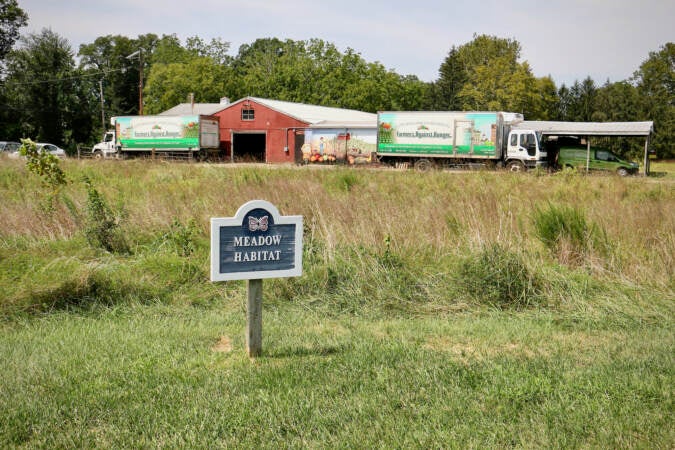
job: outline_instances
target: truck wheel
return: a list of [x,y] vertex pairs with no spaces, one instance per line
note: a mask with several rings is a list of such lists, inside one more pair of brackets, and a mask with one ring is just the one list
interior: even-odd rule
[[506,168],[510,171],[513,172],[524,172],[526,171],[526,167],[519,161],[511,161],[507,164]]
[[93,157],[96,159],[102,159],[103,157],[102,152],[100,151],[97,151],[93,152]]
[[428,159],[418,159],[414,164],[414,168],[418,171],[422,172],[426,172],[432,169],[433,167],[433,162]]
[[629,175],[629,171],[625,168],[623,167],[621,167],[617,169],[617,174],[622,177],[624,177]]

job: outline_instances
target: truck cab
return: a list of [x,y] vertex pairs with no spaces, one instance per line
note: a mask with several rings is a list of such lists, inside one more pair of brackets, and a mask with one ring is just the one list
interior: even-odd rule
[[115,132],[112,130],[106,132],[103,137],[103,140],[95,145],[92,149],[92,153],[95,157],[99,158],[111,156],[117,153],[116,145]]
[[512,171],[523,171],[533,168],[542,168],[547,167],[547,153],[541,144],[541,137],[540,133],[530,130],[515,129],[510,131],[508,137],[505,162],[507,168]]

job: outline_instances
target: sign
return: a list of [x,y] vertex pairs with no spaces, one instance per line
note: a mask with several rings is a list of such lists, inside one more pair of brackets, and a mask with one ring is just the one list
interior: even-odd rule
[[233,218],[211,218],[211,281],[244,280],[298,276],[302,275],[302,245],[303,227],[302,216],[281,216],[275,206],[265,200],[252,200],[241,206]]

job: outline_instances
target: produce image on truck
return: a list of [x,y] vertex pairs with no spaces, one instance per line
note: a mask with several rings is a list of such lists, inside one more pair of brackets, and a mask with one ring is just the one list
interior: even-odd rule
[[380,162],[392,164],[409,164],[420,170],[427,170],[435,166],[478,167],[505,167],[512,171],[522,171],[538,167],[547,167],[548,163],[546,151],[541,147],[539,134],[532,130],[520,129],[516,126],[524,120],[522,114],[503,112],[418,112],[378,112],[378,122],[377,157]]
[[178,154],[189,155],[199,159],[205,159],[218,154],[220,149],[219,122],[217,117],[196,115],[182,116],[170,116],[157,115],[153,116],[127,116],[110,118],[114,129],[105,133],[103,141],[93,146],[92,153],[97,157],[160,154]]

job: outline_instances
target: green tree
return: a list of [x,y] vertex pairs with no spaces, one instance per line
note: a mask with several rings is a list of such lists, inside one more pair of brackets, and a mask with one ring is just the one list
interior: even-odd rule
[[430,109],[435,110],[460,110],[462,105],[459,99],[459,94],[467,81],[468,75],[465,64],[461,59],[459,50],[453,45],[439,69],[439,79],[431,85],[431,100]]
[[9,104],[9,94],[4,82],[5,75],[3,75],[4,63],[5,58],[19,37],[19,29],[27,24],[28,17],[24,11],[19,7],[16,0],[0,0],[0,105],[4,105],[0,110],[0,130],[3,130],[3,138],[7,139],[18,140],[21,136],[20,128],[17,122],[17,111],[12,108]]
[[22,136],[31,136],[37,140],[53,142],[71,148],[88,134],[91,127],[92,89],[84,80],[84,73],[75,69],[72,49],[67,41],[49,29],[44,29],[39,33],[30,34],[20,40],[22,47],[9,53],[6,60],[8,73],[6,83],[8,106],[16,115],[16,120]]
[[232,61],[232,57],[227,54],[230,49],[230,43],[222,40],[221,38],[212,38],[208,44],[199,37],[197,36],[186,38],[186,50],[195,56],[203,57],[207,57],[211,59],[216,63],[224,65],[229,65]]
[[637,89],[643,104],[642,109],[643,117],[647,120],[653,120],[655,124],[655,132],[652,139],[651,145],[660,158],[671,158],[675,156],[675,149],[673,145],[675,138],[675,43],[668,42],[657,51],[649,53],[648,59],[644,61],[634,75],[634,79],[637,84]]
[[12,48],[19,37],[19,29],[27,25],[28,19],[27,15],[18,5],[17,0],[0,0],[0,61],[2,61]]
[[543,103],[541,90],[543,86],[533,75],[527,62],[519,63],[521,46],[518,41],[485,35],[474,35],[473,40],[459,47],[453,47],[439,69],[439,78],[431,88],[431,104],[435,109],[492,110],[505,110],[524,113],[530,117],[541,115],[548,106]]
[[281,40],[273,38],[256,40],[253,44],[241,46],[233,64],[242,94],[327,106],[355,109],[374,112],[378,110],[398,108],[419,109],[427,95],[427,85],[413,76],[401,76],[377,63],[366,62],[359,53],[349,48],[342,54],[333,44],[319,39],[304,41]]
[[[306,85],[300,90],[302,82],[309,79],[302,76],[303,69],[307,76],[311,76],[314,68],[307,64],[305,59],[307,50],[304,45],[290,40],[282,41],[276,38],[266,38],[258,39],[251,44],[245,44],[239,47],[239,52],[233,61],[233,67],[239,78],[240,86],[239,91],[241,96],[252,95],[258,97],[273,98],[290,101],[299,101],[300,97],[311,95],[311,85]],[[295,69],[292,67],[299,62]]]
[[196,57],[184,63],[157,64],[153,65],[144,90],[147,114],[155,114],[163,111],[185,102],[189,94],[193,92],[195,102],[210,103],[217,103],[222,96],[228,91],[231,70],[227,67],[219,64],[206,57]]
[[623,81],[612,83],[608,80],[602,87],[597,90],[594,103],[594,110],[592,116],[593,121],[605,122],[612,121],[634,121],[639,120],[642,114],[641,107],[641,99],[637,88],[628,81]]
[[572,100],[570,89],[564,84],[562,84],[557,93],[558,97],[558,102],[554,119],[561,121],[568,121],[570,116],[570,107]]
[[238,86],[233,77],[232,67],[228,63],[230,58],[226,54],[229,44],[219,39],[212,39],[210,43],[205,43],[200,37],[192,37],[187,39],[184,47],[175,35],[161,37],[151,57],[152,61],[144,91],[144,96],[148,114],[158,113],[186,101],[189,94],[194,94],[194,102],[210,103],[217,102],[225,95],[230,95]]
[[[620,122],[641,120],[642,114],[642,101],[636,87],[628,81],[623,81],[612,83],[608,80],[603,86],[597,89],[594,104],[594,111],[592,115],[592,120],[602,122]],[[607,140],[603,145],[609,148],[617,154],[626,158],[640,160],[644,154],[644,139],[619,137]]]
[[527,61],[519,63],[521,47],[519,41],[484,35],[475,35],[472,41],[458,47],[453,46],[439,69],[439,79],[428,88],[429,96],[425,106],[430,109],[447,110],[504,110],[523,113],[530,119],[551,119],[556,116],[559,102],[558,93],[551,77],[535,78]]
[[[93,43],[81,45],[78,54],[80,58],[80,69],[86,72],[92,80],[100,81],[103,88],[103,96],[105,100],[105,112],[107,117],[119,115],[128,115],[139,114],[139,88],[141,65],[144,73],[144,83],[152,60],[152,56],[160,40],[155,34],[145,34],[133,39],[119,35],[115,36],[110,35],[97,38]],[[100,103],[100,96],[98,88],[96,94]],[[136,57],[128,58],[135,53]],[[169,47],[169,43],[162,44]]]
[[467,80],[459,94],[462,108],[466,110],[504,110],[528,114],[533,107],[532,104],[534,100],[536,80],[527,64],[518,64],[515,60],[513,54],[506,53],[500,55],[498,54],[484,63],[474,66],[468,74]]
[[558,90],[553,79],[549,76],[536,79],[536,98],[535,98],[532,106],[531,117],[532,120],[557,120],[559,108],[561,100],[558,94]]
[[580,83],[577,79],[570,89],[569,94],[569,100],[567,108],[567,115],[565,120],[574,121],[592,121],[594,113],[596,109],[595,102],[597,95],[597,87],[591,77],[587,77]]

